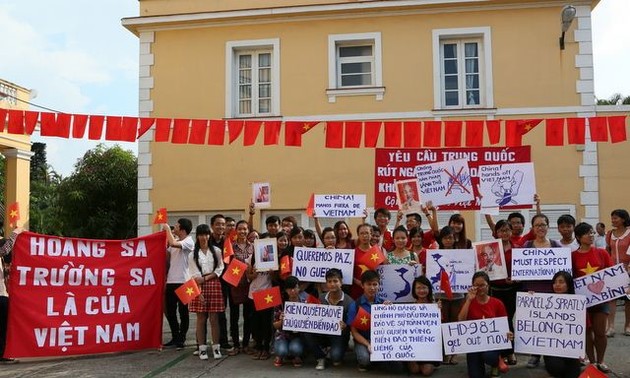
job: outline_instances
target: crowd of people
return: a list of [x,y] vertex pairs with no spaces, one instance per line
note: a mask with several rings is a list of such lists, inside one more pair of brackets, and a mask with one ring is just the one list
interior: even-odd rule
[[[372,305],[384,303],[378,294],[381,279],[377,272],[359,264],[363,255],[378,247],[386,256],[385,264],[421,264],[425,270],[428,249],[472,249],[472,243],[467,234],[465,218],[455,213],[443,227],[438,226],[437,209],[429,204],[422,209],[430,227],[422,229],[422,214],[397,212],[394,230],[389,228],[392,215],[388,209],[376,209],[373,224],[363,222],[356,229],[356,239],[346,221],[339,221],[332,227],[322,228],[318,219],[314,219],[315,230],[302,229],[293,217],[267,216],[264,233],[251,228],[255,208],[250,206],[250,220],[236,220],[216,214],[208,225],[199,225],[192,240],[192,222],[184,218],[178,220],[173,229],[164,224],[168,237],[168,268],[165,312],[173,339],[164,345],[183,348],[188,327],[188,310],[197,313],[196,354],[202,359],[209,359],[206,321],[210,320],[212,354],[215,359],[246,353],[256,361],[272,359],[275,366],[290,364],[296,367],[302,366],[306,355],[313,356],[317,370],[341,364],[351,340],[359,371],[381,366],[389,371],[405,371],[429,376],[439,366],[459,363],[457,356],[447,354],[442,361],[370,362],[370,331],[355,327],[355,317],[361,308],[369,313]],[[509,278],[492,281],[483,268],[474,274],[467,294],[434,292],[431,283],[423,274],[413,282],[412,295],[417,303],[438,303],[443,323],[506,316],[510,327],[508,338],[513,341],[513,320],[516,309],[516,296],[519,291],[574,294],[573,279],[621,263],[627,267],[630,260],[630,216],[626,210],[614,210],[611,215],[612,230],[605,232],[603,224],[597,224],[595,229],[588,223],[579,223],[569,214],[558,217],[557,224],[560,240],[548,238],[549,218],[540,211],[539,200],[536,196],[536,214],[531,220],[531,228],[526,230],[524,216],[517,212],[495,222],[490,215],[485,217],[495,237],[502,243],[508,275],[511,271],[512,248],[571,248],[572,273],[559,270],[551,281],[519,281]],[[352,285],[342,285],[343,275],[340,269],[332,268],[327,271],[325,284],[307,283],[277,271],[256,271],[253,242],[260,238],[276,238],[279,256],[293,257],[295,248],[308,247],[354,249],[355,263]],[[321,303],[343,307],[342,335],[332,336],[283,330],[283,306],[257,311],[254,306],[253,293],[280,285],[284,301],[305,302],[314,296]],[[544,356],[544,365],[550,375],[558,377],[578,377],[581,365],[592,364],[603,373],[611,372],[605,361],[607,338],[615,336],[614,321],[616,300],[587,308],[586,331],[586,357],[579,359]],[[484,377],[488,365],[490,377],[496,377],[518,362],[513,347],[507,350],[467,353],[466,360],[469,378]],[[231,243],[235,253],[231,258],[247,263],[247,271],[237,286],[229,285],[220,278],[227,264],[222,259],[225,243]],[[190,277],[195,278],[203,293],[186,307],[173,291]],[[623,334],[630,336],[630,305],[625,297],[625,327]],[[534,368],[540,365],[541,356],[528,356],[527,367]],[[225,311],[229,307],[229,333]]]

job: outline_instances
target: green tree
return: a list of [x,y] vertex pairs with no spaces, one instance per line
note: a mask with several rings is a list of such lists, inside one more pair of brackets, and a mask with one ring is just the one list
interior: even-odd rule
[[90,150],[76,163],[74,172],[67,178],[63,179],[59,185],[57,191],[59,218],[61,234],[65,236],[106,239],[124,239],[136,236],[137,198],[137,160],[131,151],[126,151],[118,146],[107,148],[100,143],[96,148]]
[[621,93],[617,93],[613,95],[608,99],[598,99],[597,101],[597,105],[616,105],[621,104],[626,105],[630,105],[630,96],[628,96],[624,97]]

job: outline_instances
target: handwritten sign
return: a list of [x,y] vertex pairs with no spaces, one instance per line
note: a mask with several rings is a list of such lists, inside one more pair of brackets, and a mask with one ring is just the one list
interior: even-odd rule
[[341,323],[343,315],[343,306],[338,306],[293,302],[285,301],[284,311],[283,330],[332,335],[341,335]]
[[412,284],[415,278],[422,274],[422,265],[418,264],[413,266],[406,264],[387,264],[376,267],[381,280],[379,287],[379,291],[378,295],[382,300],[386,300],[398,303],[410,302],[414,301],[412,294]]
[[441,344],[442,346],[440,311],[437,304],[393,304],[391,305],[372,305],[371,310],[371,340],[372,352],[370,356],[370,361],[441,361],[442,357]]
[[484,165],[479,167],[480,192],[482,196],[481,203],[481,207],[502,207],[507,206],[530,205],[534,203],[534,195],[536,191],[534,168],[533,163],[516,163],[514,164]]
[[509,331],[509,327],[507,317],[499,317],[485,319],[457,322],[442,324],[442,331],[445,354],[450,355],[474,352],[509,349],[511,345],[507,335]]
[[329,194],[325,195],[314,195],[314,216],[322,218],[337,218],[356,217],[363,218],[366,207],[366,195],[362,194]]
[[415,166],[415,173],[420,185],[421,195],[424,202],[432,201],[435,206],[470,201],[475,199],[467,160],[462,159],[460,160],[453,160],[437,163]]
[[573,358],[585,356],[586,298],[581,295],[561,294],[529,293],[517,292],[516,311],[514,320],[515,340],[515,353],[544,355]]
[[568,248],[514,248],[512,251],[512,279],[517,280],[551,280],[556,272],[563,270],[570,273],[572,268],[571,261],[571,250]]
[[455,249],[451,250],[427,250],[426,267],[426,275],[430,280],[433,286],[434,293],[440,293],[440,279],[442,269],[447,272],[453,293],[466,293],[472,282],[472,277],[475,272],[475,257],[474,250],[470,249]]
[[607,302],[613,299],[627,295],[629,280],[628,274],[622,263],[591,274],[574,279],[574,283],[576,294],[580,294],[585,296],[587,301],[587,307],[591,307],[601,303]]
[[341,270],[343,275],[342,283],[350,285],[352,284],[354,264],[354,250],[348,249],[330,249],[318,248],[296,247],[294,251],[292,273],[295,277],[304,282],[326,282],[325,276],[327,271],[331,268],[337,268]]

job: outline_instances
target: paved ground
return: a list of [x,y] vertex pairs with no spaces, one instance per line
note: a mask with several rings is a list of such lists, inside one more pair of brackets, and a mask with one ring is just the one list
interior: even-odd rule
[[[254,361],[248,356],[243,354],[218,361],[211,360],[203,361],[192,355],[195,345],[190,345],[183,350],[166,349],[162,351],[149,351],[84,357],[53,359],[37,359],[21,360],[19,364],[0,366],[0,377],[127,377],[176,377],[180,378],[209,376],[220,377],[241,377],[272,378],[306,376],[337,377],[392,376],[388,372],[378,371],[371,371],[367,373],[359,373],[356,369],[353,353],[347,353],[343,366],[319,371],[314,370],[315,362],[311,359],[306,360],[303,368],[295,368],[291,366],[274,367],[271,359],[264,361]],[[630,378],[630,336],[618,335],[609,339],[606,361],[613,371],[612,377]],[[528,356],[518,355],[518,365],[512,367],[504,377],[521,378],[530,378],[549,377],[542,366],[535,369],[527,369],[525,365]],[[441,366],[433,376],[438,377],[466,377],[465,356],[458,356],[459,364],[455,366]],[[617,319],[617,330],[622,330],[623,309],[619,308]],[[170,334],[165,321],[164,340],[168,341]],[[194,329],[190,329],[188,340],[194,340]],[[190,323],[194,327],[195,322],[193,318]]]

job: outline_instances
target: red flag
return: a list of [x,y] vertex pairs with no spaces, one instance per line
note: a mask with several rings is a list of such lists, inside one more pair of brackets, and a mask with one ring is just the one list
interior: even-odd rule
[[155,122],[155,118],[140,118],[140,126],[138,130],[138,139],[139,139],[153,126]]
[[440,289],[444,292],[448,299],[452,299],[453,295],[449,277],[447,273],[443,268],[440,273]]
[[398,148],[401,146],[402,132],[401,128],[403,123],[399,122],[385,122],[385,137],[384,146],[391,148]]
[[306,301],[306,303],[315,304],[321,304],[321,301],[316,297],[310,294],[307,294]]
[[567,118],[567,126],[568,140],[568,144],[585,144],[585,118]]
[[238,286],[247,268],[247,264],[235,258],[234,258],[227,267],[225,271],[222,276],[222,279],[229,284],[235,287]]
[[243,146],[249,146],[254,145],[258,136],[260,129],[262,125],[262,121],[245,121],[244,127],[244,131]]
[[307,204],[306,209],[306,214],[310,217],[312,217],[314,213],[314,193],[312,193]]
[[122,117],[116,116],[106,116],[106,124],[105,139],[109,141],[120,141],[122,134]]
[[265,121],[264,126],[264,145],[276,145],[279,143],[279,139],[280,131],[282,123],[281,121]]
[[244,121],[240,120],[228,120],[227,123],[229,138],[229,144],[232,144],[240,135],[243,129],[244,125]]
[[292,274],[292,258],[288,255],[284,255],[280,260],[280,277],[281,279],[285,279]]
[[57,116],[57,131],[58,131],[55,136],[57,136],[63,138],[69,138],[70,132],[70,128],[71,124],[72,116],[71,114],[63,113],[59,113]]
[[[88,139],[93,140],[100,140],[102,135],[102,130],[105,117],[100,115],[90,115],[89,120]],[[42,121],[43,121],[44,113],[42,113]],[[43,122],[42,126],[43,129]]]
[[589,126],[591,137],[592,142],[608,142],[608,138],[607,117],[590,117],[589,120]]
[[224,145],[225,135],[225,121],[221,120],[210,120],[208,143],[210,145]]
[[505,145],[509,147],[514,146],[522,146],[522,136],[533,130],[543,119],[532,119],[530,120],[510,120],[506,121],[505,127],[506,137],[505,141]]
[[370,270],[374,270],[378,266],[385,262],[386,258],[381,249],[378,245],[376,245],[371,247],[368,251],[361,256],[359,263],[367,266]]
[[318,121],[309,122],[297,121],[290,121],[285,123],[285,146],[302,146],[302,135],[309,131],[316,125],[320,122]]
[[403,122],[404,134],[404,148],[421,148],[421,122]]
[[186,305],[201,294],[201,292],[195,280],[191,278],[191,279],[186,282],[174,291],[176,294],[182,302],[182,303]]
[[370,313],[366,311],[363,307],[359,306],[356,315],[351,324],[351,326],[361,331],[366,331],[370,330],[371,324],[371,317]]
[[564,130],[565,118],[560,118],[558,119],[546,119],[546,146],[564,146]]
[[17,227],[17,222],[20,218],[19,204],[18,202],[14,202],[9,205],[8,209],[9,225],[14,228]]
[[187,144],[189,136],[190,128],[190,119],[174,119],[173,127],[173,131],[171,141],[174,144]]
[[275,286],[268,289],[260,290],[253,293],[253,298],[256,311],[260,311],[277,306],[280,306],[282,303],[281,295],[279,286]]
[[73,114],[72,119],[72,137],[76,139],[81,139],[84,137],[87,125],[88,115]]
[[424,147],[441,147],[442,121],[424,121]]
[[490,144],[493,145],[497,144],[500,142],[501,132],[501,120],[486,120],[485,122]]
[[364,122],[365,129],[364,146],[370,148],[376,147],[382,124],[382,122]]
[[345,122],[345,148],[359,148],[361,143],[363,124],[363,122]]
[[608,118],[608,123],[610,135],[611,143],[617,143],[622,142],[627,140],[625,120],[626,116],[613,116]]
[[[25,111],[25,133],[28,135],[32,135],[39,119],[39,112],[29,111]],[[84,116],[86,120],[87,120],[87,116]]]
[[0,132],[4,132],[5,124],[8,111],[7,109],[0,108]]
[[15,134],[24,135],[24,110],[16,110],[12,109],[7,112],[9,113],[8,122],[7,132],[11,134]]
[[122,122],[121,130],[120,141],[133,142],[137,141],[138,133],[138,117],[123,117]]
[[153,222],[153,224],[163,224],[168,223],[168,219],[167,210],[166,208],[159,208],[156,213]]
[[167,142],[170,140],[171,128],[172,119],[168,118],[157,118],[156,121],[156,125],[154,138],[155,142]]
[[589,364],[582,372],[578,377],[579,378],[607,378],[608,376],[597,368],[595,364]]
[[326,134],[326,148],[343,148],[343,122],[327,122],[325,130]]
[[444,121],[445,134],[444,143],[446,147],[461,147],[461,139],[462,134],[463,122],[461,121]]
[[466,130],[465,143],[466,147],[481,147],[483,144],[483,131],[484,121],[466,121]]
[[192,120],[191,126],[191,130],[189,140],[189,144],[205,145],[206,141],[206,137],[208,126],[208,121],[206,120],[194,119],[196,120]]
[[232,256],[234,256],[233,244],[233,239],[236,235],[236,230],[232,229],[229,234],[226,235],[224,240],[223,255],[223,260],[225,264],[229,263],[230,260]]

